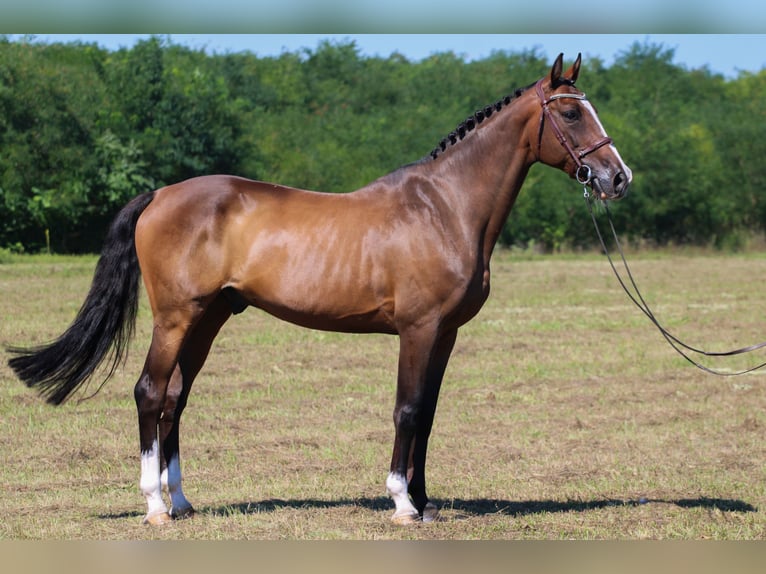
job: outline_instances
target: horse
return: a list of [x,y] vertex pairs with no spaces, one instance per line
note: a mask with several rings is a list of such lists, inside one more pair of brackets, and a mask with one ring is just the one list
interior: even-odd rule
[[9,364],[21,380],[56,406],[62,403],[104,364],[108,370],[104,384],[122,361],[134,329],[141,277],[153,316],[153,332],[145,363],[134,389],[140,440],[140,489],[147,503],[143,523],[160,525],[195,513],[183,492],[179,448],[179,424],[193,384],[222,325],[250,306],[306,328],[354,333],[385,333],[399,336],[398,373],[393,417],[395,441],[385,485],[396,509],[390,519],[397,524],[434,521],[439,510],[426,494],[425,459],[441,384],[460,327],[477,315],[490,294],[490,259],[500,233],[531,166],[537,161],[563,171],[607,201],[625,196],[633,176],[604,129],[593,106],[575,85],[581,67],[581,55],[565,72],[561,53],[545,76],[469,116],[428,155],[346,194],[320,193],[226,175],[201,176],[138,195],[117,214],[108,231],[87,297],[73,322],[57,340],[34,348],[11,347]]

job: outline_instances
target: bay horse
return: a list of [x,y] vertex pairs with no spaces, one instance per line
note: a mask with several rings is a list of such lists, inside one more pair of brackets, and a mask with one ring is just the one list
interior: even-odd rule
[[[51,404],[61,404],[105,362],[109,379],[122,359],[135,325],[140,276],[144,283],[153,316],[153,334],[144,366],[134,390],[138,418],[141,463],[140,488],[147,502],[146,524],[162,524],[195,512],[182,491],[178,425],[193,383],[205,361],[216,335],[229,318],[251,306],[303,327],[346,332],[395,334],[401,338],[394,415],[395,438],[386,488],[396,507],[391,520],[398,524],[435,520],[439,509],[427,498],[425,474],[426,451],[442,379],[460,327],[477,314],[490,292],[490,259],[497,240],[530,167],[537,161],[559,169],[593,190],[600,199],[620,199],[633,178],[584,94],[575,87],[581,64],[580,55],[565,73],[561,53],[546,76],[468,117],[424,159],[402,167],[347,195],[315,192],[224,175],[198,177],[137,196],[122,209],[110,226],[87,298],[70,327],[56,341],[34,348],[11,348],[10,366],[27,386],[36,388]],[[170,508],[162,497],[166,489]]]

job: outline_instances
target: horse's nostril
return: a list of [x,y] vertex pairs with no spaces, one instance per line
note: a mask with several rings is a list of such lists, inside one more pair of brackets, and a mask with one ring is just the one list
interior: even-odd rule
[[616,194],[620,196],[624,195],[627,190],[629,181],[623,172],[618,172],[615,176],[613,180],[613,187]]

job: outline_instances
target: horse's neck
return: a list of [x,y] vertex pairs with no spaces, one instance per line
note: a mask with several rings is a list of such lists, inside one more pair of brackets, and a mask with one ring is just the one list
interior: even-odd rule
[[432,161],[427,162],[422,166],[447,183],[440,192],[448,194],[451,212],[460,218],[462,226],[469,229],[482,238],[484,263],[488,264],[491,253],[533,161],[528,142],[524,141],[523,132],[527,121],[522,106],[515,107],[514,103],[498,112],[484,123]]

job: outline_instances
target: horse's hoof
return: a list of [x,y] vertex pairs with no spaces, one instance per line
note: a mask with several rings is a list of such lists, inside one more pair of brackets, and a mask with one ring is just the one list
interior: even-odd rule
[[169,513],[172,519],[177,520],[192,518],[196,513],[195,509],[190,505],[189,506],[180,508],[171,507],[170,511]]
[[400,526],[404,526],[414,524],[421,521],[419,514],[410,512],[403,512],[401,513],[397,512],[391,517],[391,521],[395,524]]
[[425,507],[422,514],[422,522],[433,522],[439,520],[439,511],[437,507],[432,502],[428,502]]
[[161,526],[172,522],[172,518],[168,512],[160,512],[145,516],[143,520],[143,524],[147,524],[153,526]]

